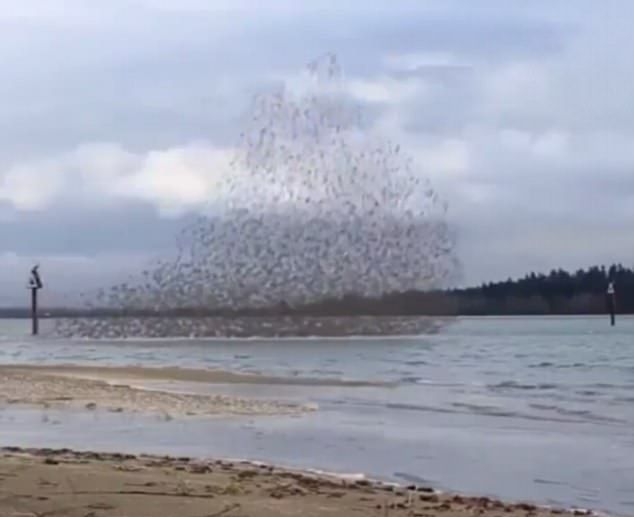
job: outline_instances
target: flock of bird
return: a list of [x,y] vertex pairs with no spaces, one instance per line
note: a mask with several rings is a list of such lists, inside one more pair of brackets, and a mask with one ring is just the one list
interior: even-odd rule
[[[280,304],[299,305],[352,293],[371,297],[390,292],[441,287],[451,280],[457,271],[453,235],[445,220],[446,206],[398,145],[364,132],[359,110],[349,101],[340,67],[335,57],[329,54],[308,65],[306,90],[298,93],[285,88],[256,96],[231,169],[235,172],[219,186],[223,196],[177,236],[175,255],[145,270],[139,278],[88,295],[84,302],[86,307],[167,312],[181,309],[204,310],[262,307]],[[84,337],[117,337],[174,335],[195,336],[216,335],[217,330],[201,323],[204,319],[128,318],[94,319],[79,318],[59,321],[57,331],[60,335]]]

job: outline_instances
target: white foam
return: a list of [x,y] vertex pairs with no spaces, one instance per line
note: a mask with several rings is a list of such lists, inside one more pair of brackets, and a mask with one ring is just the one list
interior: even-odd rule
[[[242,458],[228,458],[220,461],[248,465],[258,467],[273,468],[285,472],[308,475],[312,475],[318,477],[335,479],[343,481],[351,482],[366,481],[364,480],[372,481],[363,473],[345,473],[329,471],[318,469],[290,467],[280,464],[275,464],[254,460],[249,460]],[[390,483],[382,483],[380,484],[393,485]],[[375,483],[381,483],[377,481]]]

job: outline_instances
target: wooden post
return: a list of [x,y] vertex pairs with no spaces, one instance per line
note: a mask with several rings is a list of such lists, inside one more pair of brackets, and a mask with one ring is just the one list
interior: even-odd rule
[[43,288],[43,284],[38,271],[39,265],[37,265],[32,268],[29,280],[29,287],[31,291],[31,306],[32,328],[32,335],[36,336],[39,332],[38,307],[37,298],[39,289]]
[[615,294],[615,290],[613,282],[610,282],[607,291],[606,295],[607,297],[607,301],[608,311],[610,315],[611,326],[615,326],[616,299]]
[[32,327],[32,335],[36,336],[39,332],[39,325],[37,307],[37,298],[38,288],[32,287],[31,290],[31,305]]

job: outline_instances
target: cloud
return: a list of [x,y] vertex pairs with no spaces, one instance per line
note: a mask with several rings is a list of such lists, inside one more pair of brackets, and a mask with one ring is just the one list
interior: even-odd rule
[[215,149],[202,145],[192,145],[187,147],[150,152],[145,156],[139,169],[124,177],[110,189],[111,195],[138,200],[142,200],[156,205],[162,214],[179,215],[194,208],[200,208],[222,195],[222,185],[227,176],[238,173],[230,167],[231,151],[223,149]]
[[414,72],[426,67],[447,67],[456,66],[460,64],[452,54],[447,52],[424,52],[419,52],[395,54],[385,56],[383,59],[385,66],[397,71],[407,71]]
[[177,216],[189,211],[198,209],[214,200],[220,193],[221,185],[228,175],[233,173],[230,168],[231,150],[215,148],[205,144],[195,144],[141,153],[134,153],[116,144],[85,144],[72,151],[48,158],[13,166],[0,175],[0,200],[7,202],[17,211],[44,211],[68,203],[103,208],[122,200],[148,203],[164,215]]
[[369,103],[386,103],[391,104],[403,102],[415,97],[418,98],[425,95],[425,84],[421,81],[415,78],[407,79],[398,79],[387,76],[383,76],[371,80],[367,79],[352,79],[347,82],[347,90],[358,101]]

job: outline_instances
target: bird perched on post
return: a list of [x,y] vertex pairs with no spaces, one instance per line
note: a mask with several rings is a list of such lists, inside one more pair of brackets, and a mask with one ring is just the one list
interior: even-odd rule
[[31,275],[29,281],[29,288],[34,289],[39,289],[43,288],[43,284],[40,277],[39,272],[39,263],[31,269]]

